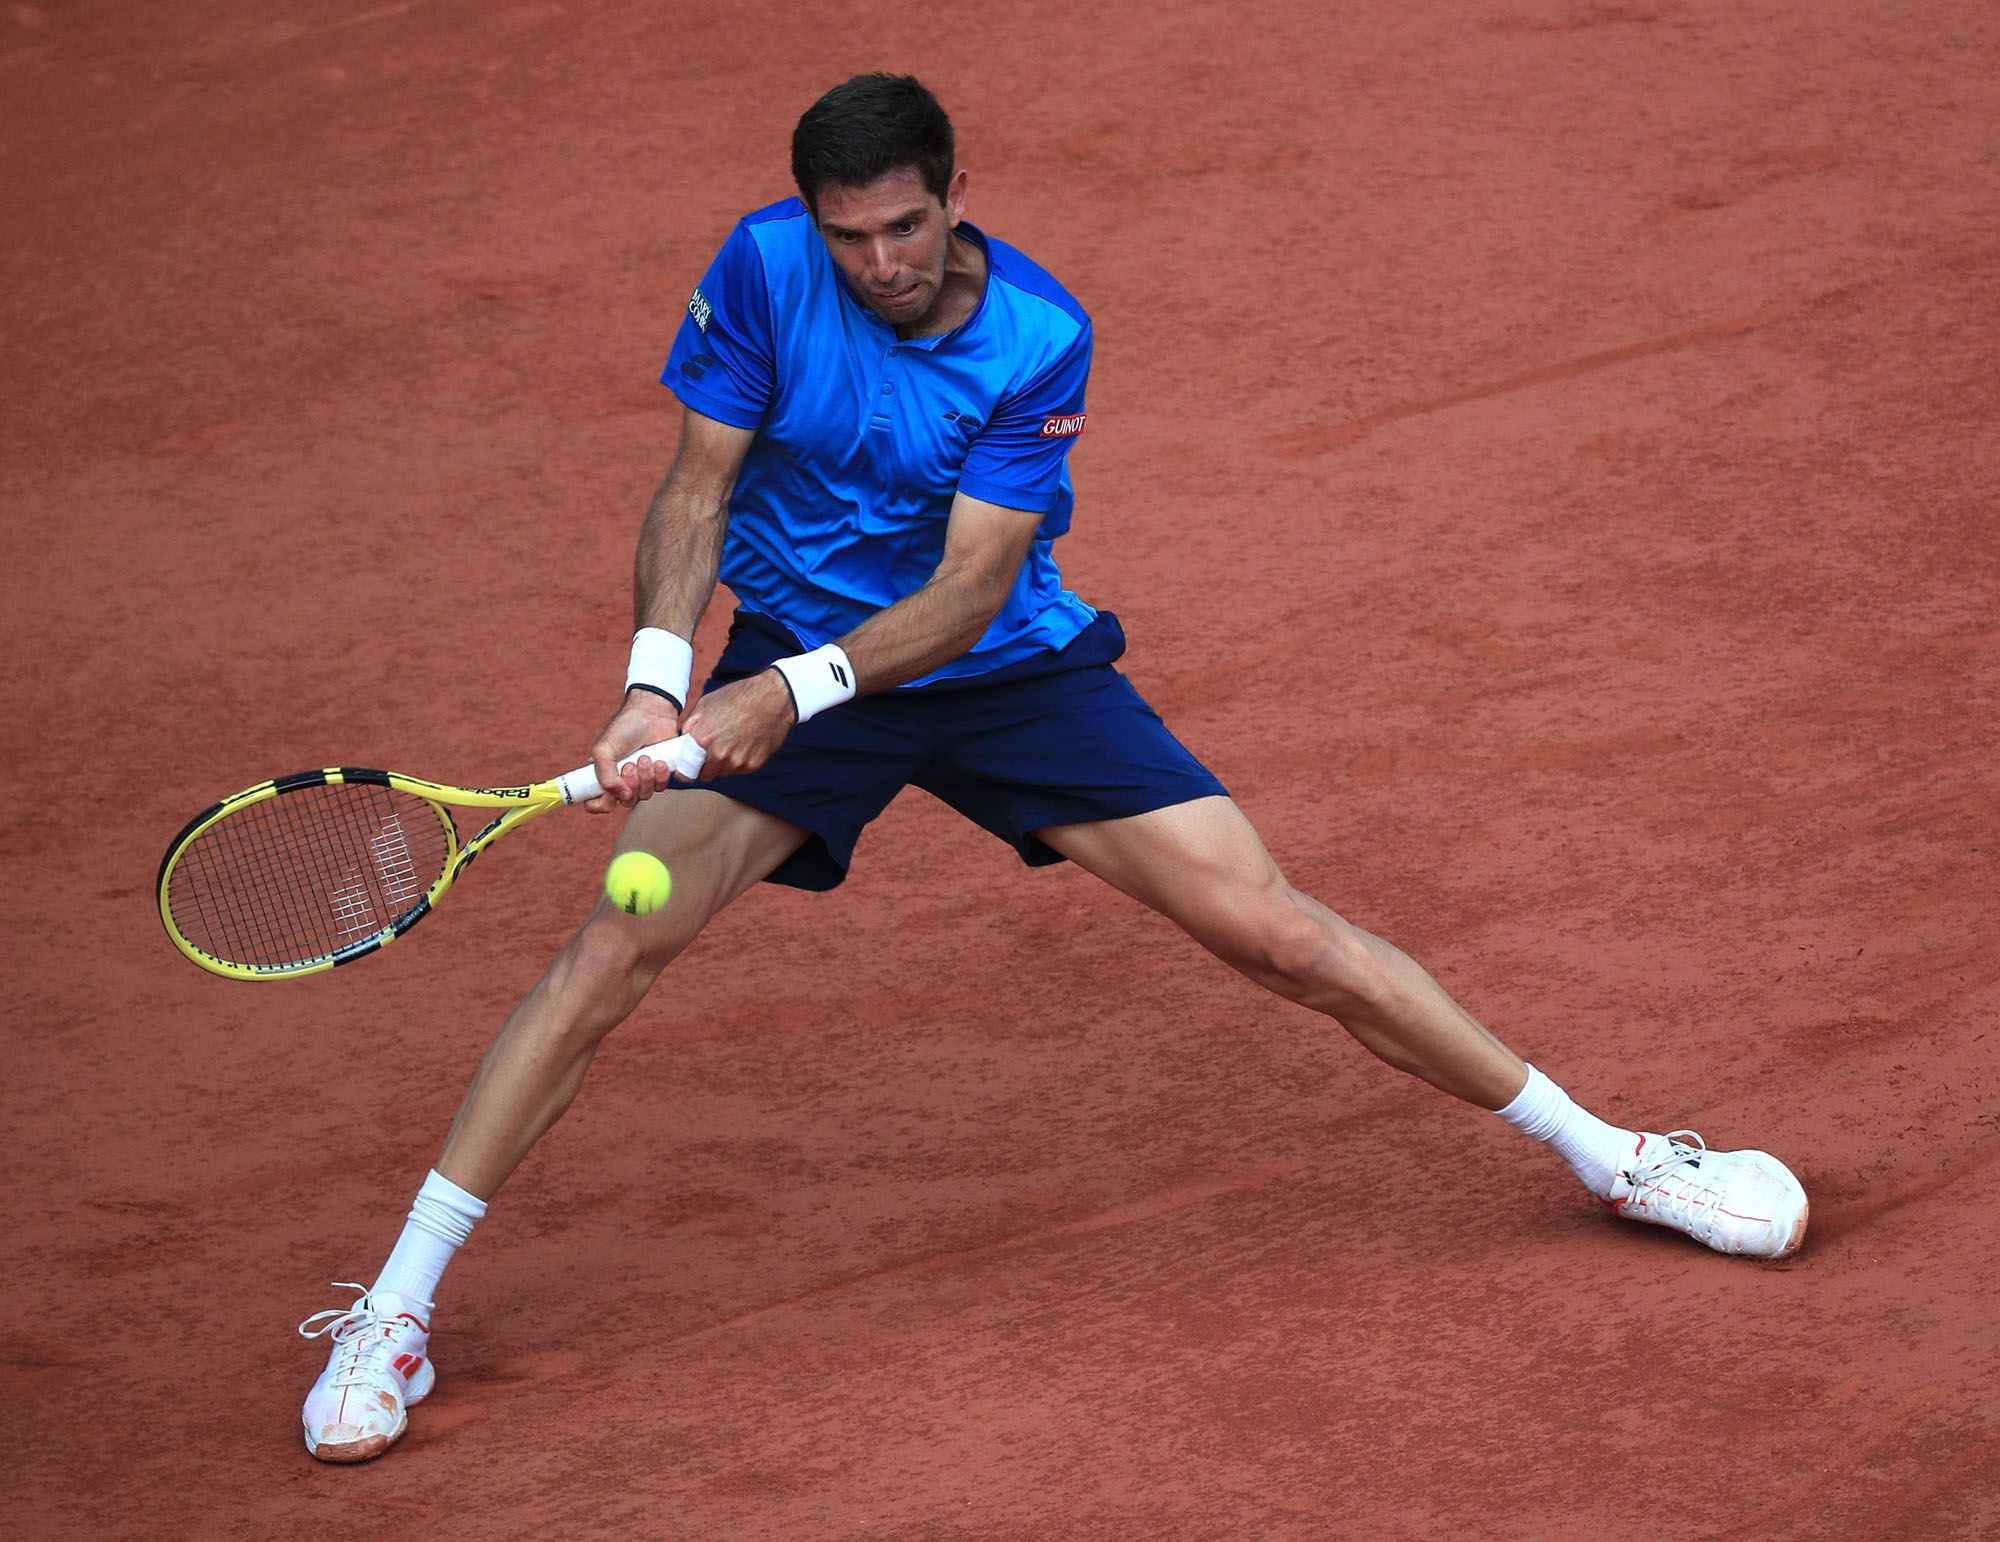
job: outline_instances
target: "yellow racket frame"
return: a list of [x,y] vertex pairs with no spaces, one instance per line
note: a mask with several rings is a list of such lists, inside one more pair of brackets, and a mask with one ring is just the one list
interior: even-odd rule
[[[332,767],[275,778],[238,792],[196,815],[175,837],[162,859],[157,882],[157,902],[161,921],[177,950],[204,970],[231,979],[257,981],[294,978],[321,972],[369,955],[396,940],[430,912],[479,853],[512,830],[555,807],[595,798],[602,789],[593,768],[587,765],[550,780],[526,785],[468,788],[371,768]],[[201,835],[221,821],[258,804],[299,790],[352,783],[384,786],[424,800],[440,820],[448,853],[439,876],[419,898],[381,930],[311,959],[276,965],[248,965],[217,957],[192,941],[175,923],[170,905],[170,885],[181,859]],[[701,747],[687,734],[647,746],[619,758],[625,766],[643,757],[666,764],[687,780],[698,777],[705,757]],[[484,827],[462,842],[450,808],[500,810]]]
[[[367,955],[396,940],[427,915],[479,852],[513,829],[566,801],[559,779],[518,787],[464,788],[371,768],[333,767],[268,780],[232,795],[196,816],[176,837],[163,858],[158,881],[158,908],[168,936],[183,955],[207,971],[232,979],[257,981],[298,977],[330,969]],[[180,860],[197,839],[218,823],[253,806],[302,789],[353,783],[381,785],[422,799],[438,817],[448,850],[441,872],[425,892],[387,926],[373,934],[306,961],[279,965],[246,965],[217,957],[196,944],[176,925],[170,906],[170,886]],[[449,809],[453,807],[503,811],[463,843]]]

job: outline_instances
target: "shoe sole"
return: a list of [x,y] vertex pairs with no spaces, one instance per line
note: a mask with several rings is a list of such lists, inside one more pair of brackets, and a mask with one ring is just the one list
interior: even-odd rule
[[1798,1211],[1784,1244],[1770,1252],[1744,1252],[1736,1255],[1776,1261],[1791,1257],[1799,1251],[1806,1236],[1810,1213],[1810,1204],[1801,1184],[1784,1164],[1767,1153],[1754,1151],[1741,1154],[1756,1159],[1756,1164],[1797,1198]]
[[1776,1252],[1765,1256],[1775,1259],[1787,1258],[1797,1253],[1806,1237],[1810,1213],[1810,1204],[1801,1184],[1784,1164],[1764,1153],[1757,1153],[1764,1158],[1763,1165],[1776,1176],[1780,1175],[1788,1188],[1798,1196],[1798,1212],[1787,1240]]
[[382,1455],[406,1433],[409,1421],[407,1410],[422,1401],[435,1387],[435,1373],[433,1365],[427,1358],[408,1392],[394,1429],[386,1435],[374,1435],[351,1441],[318,1441],[309,1425],[303,1428],[303,1440],[309,1455],[320,1461],[338,1464],[352,1464],[374,1459]]
[[305,1430],[305,1444],[310,1455],[323,1462],[342,1464],[358,1463],[379,1457],[404,1434],[408,1426],[408,1417],[406,1412],[400,1416],[396,1428],[389,1434],[372,1436],[354,1441],[332,1442],[316,1442],[311,1430]]
[[1788,1240],[1784,1246],[1775,1256],[1779,1258],[1789,1257],[1797,1252],[1802,1245],[1806,1235],[1810,1211],[1809,1202],[1802,1201],[1798,1217]]

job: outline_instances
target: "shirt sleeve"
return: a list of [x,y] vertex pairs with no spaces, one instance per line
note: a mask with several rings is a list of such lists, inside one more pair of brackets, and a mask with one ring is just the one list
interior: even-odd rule
[[1048,513],[1066,501],[1065,464],[1068,452],[1085,423],[1085,393],[1093,346],[1092,328],[1085,322],[1067,348],[1018,390],[1004,399],[970,447],[958,483],[959,490],[972,497],[1025,512]]
[[685,405],[731,426],[750,429],[759,427],[776,389],[771,304],[761,254],[748,225],[739,223],[694,291],[660,379]]

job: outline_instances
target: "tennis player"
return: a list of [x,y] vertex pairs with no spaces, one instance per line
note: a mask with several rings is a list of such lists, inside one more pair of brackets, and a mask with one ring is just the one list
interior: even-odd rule
[[[591,752],[606,792],[597,808],[631,808],[619,847],[656,852],[675,875],[673,903],[647,918],[600,904],[490,1045],[386,1265],[353,1306],[317,1313],[300,1331],[332,1337],[332,1355],[302,1409],[306,1447],[324,1461],[362,1461],[388,1449],[436,1378],[426,1346],[439,1279],[506,1178],[575,1097],[598,1045],[714,914],[762,880],[822,891],[842,883],[861,831],[908,784],[931,792],[1039,866],[1067,859],[1163,913],[1231,967],[1336,1022],[1379,1058],[1543,1141],[1618,1216],[1675,1228],[1721,1252],[1779,1258],[1802,1242],[1808,1200],[1790,1171],[1762,1151],[1709,1152],[1695,1134],[1628,1131],[1593,1116],[1474,1021],[1408,956],[1290,886],[1245,816],[1114,666],[1126,645],[1118,621],[1063,587],[1052,549],[1072,524],[1069,454],[1086,425],[1092,323],[1064,287],[1021,253],[964,221],[967,184],[946,112],[914,78],[868,74],[834,88],[801,117],[791,152],[798,195],[741,219],[692,296],[662,377],[685,407],[677,452],[642,524],[636,560],[636,632],[624,700]],[[728,639],[697,703],[687,711],[694,635],[720,575],[739,601]],[[699,785],[682,783],[634,750],[686,730],[708,753]]]

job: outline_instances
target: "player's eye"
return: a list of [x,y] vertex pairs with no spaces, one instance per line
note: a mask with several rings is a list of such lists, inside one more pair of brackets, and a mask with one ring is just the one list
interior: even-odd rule
[[914,233],[918,227],[916,222],[911,220],[899,221],[893,228],[895,234],[906,236]]

